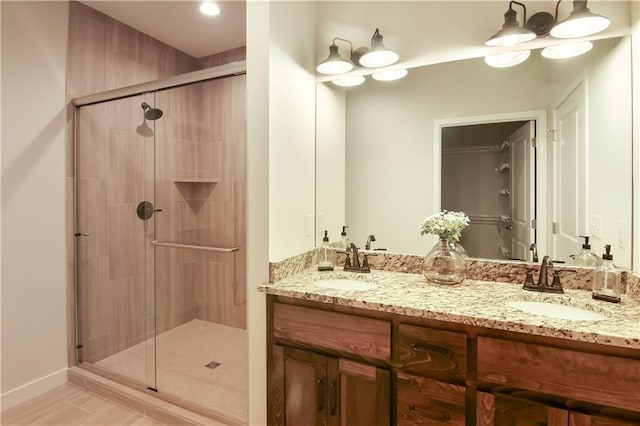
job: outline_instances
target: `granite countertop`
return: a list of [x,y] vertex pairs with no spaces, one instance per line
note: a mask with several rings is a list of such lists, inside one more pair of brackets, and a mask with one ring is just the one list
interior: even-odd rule
[[[565,289],[565,294],[553,294],[524,291],[520,285],[467,279],[461,284],[450,286],[431,284],[420,274],[413,274],[373,270],[370,274],[344,272],[340,269],[328,272],[320,272],[313,269],[308,269],[274,283],[261,285],[257,289],[268,294],[411,316],[516,332],[636,349],[640,349],[640,303],[624,297],[619,304],[592,300],[590,291]],[[559,319],[528,313],[507,305],[508,301],[537,301],[552,302],[589,310],[603,314],[608,319],[595,321]],[[313,283],[319,279],[346,278],[371,282],[376,286],[368,290],[340,290],[321,287]]]

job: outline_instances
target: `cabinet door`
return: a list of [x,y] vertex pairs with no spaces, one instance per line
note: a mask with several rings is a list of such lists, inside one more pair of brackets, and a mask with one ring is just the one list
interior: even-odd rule
[[542,404],[510,397],[505,395],[493,394],[482,392],[477,392],[476,419],[476,425],[482,426],[567,426],[569,419],[569,413],[565,410],[559,409]]
[[465,387],[455,385],[398,372],[397,389],[397,422],[398,426],[413,425],[440,425],[444,424],[465,426]]
[[636,426],[640,424],[640,419],[637,421],[628,421],[607,417],[602,416],[581,414],[573,412],[569,412],[569,426],[630,426],[634,425]]
[[269,424],[274,425],[311,426],[327,424],[327,405],[326,401],[327,387],[327,357],[310,352],[275,345],[272,347],[273,353],[273,372],[271,376],[270,385]]
[[344,359],[328,358],[328,378],[329,424],[344,426],[386,426],[390,424],[390,372],[384,369]]

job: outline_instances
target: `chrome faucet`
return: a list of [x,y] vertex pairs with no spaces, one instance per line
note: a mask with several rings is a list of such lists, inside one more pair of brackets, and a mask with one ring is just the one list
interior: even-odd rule
[[374,235],[369,235],[366,242],[365,246],[365,250],[370,250],[371,246],[371,242],[377,241]]
[[[347,255],[345,260],[344,271],[355,272],[370,273],[370,269],[366,253],[363,256],[363,261],[361,265],[359,258],[358,249],[354,243],[350,243],[349,249],[347,251]],[[353,261],[351,262],[349,254],[351,254]]]
[[537,246],[535,243],[531,243],[529,249],[531,252],[532,250],[532,262],[538,262],[538,255]]

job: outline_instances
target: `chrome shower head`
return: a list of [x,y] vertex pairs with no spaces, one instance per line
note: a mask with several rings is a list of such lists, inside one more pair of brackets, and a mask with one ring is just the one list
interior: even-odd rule
[[144,115],[145,119],[151,120],[155,120],[163,116],[163,111],[160,109],[153,108],[145,102],[142,102],[141,106],[144,111]]

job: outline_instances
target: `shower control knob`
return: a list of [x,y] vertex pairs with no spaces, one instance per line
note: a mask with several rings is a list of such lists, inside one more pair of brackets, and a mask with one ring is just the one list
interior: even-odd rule
[[159,209],[155,209],[152,203],[148,201],[141,201],[137,207],[136,212],[137,216],[142,220],[149,220],[153,216],[154,212],[162,211]]

